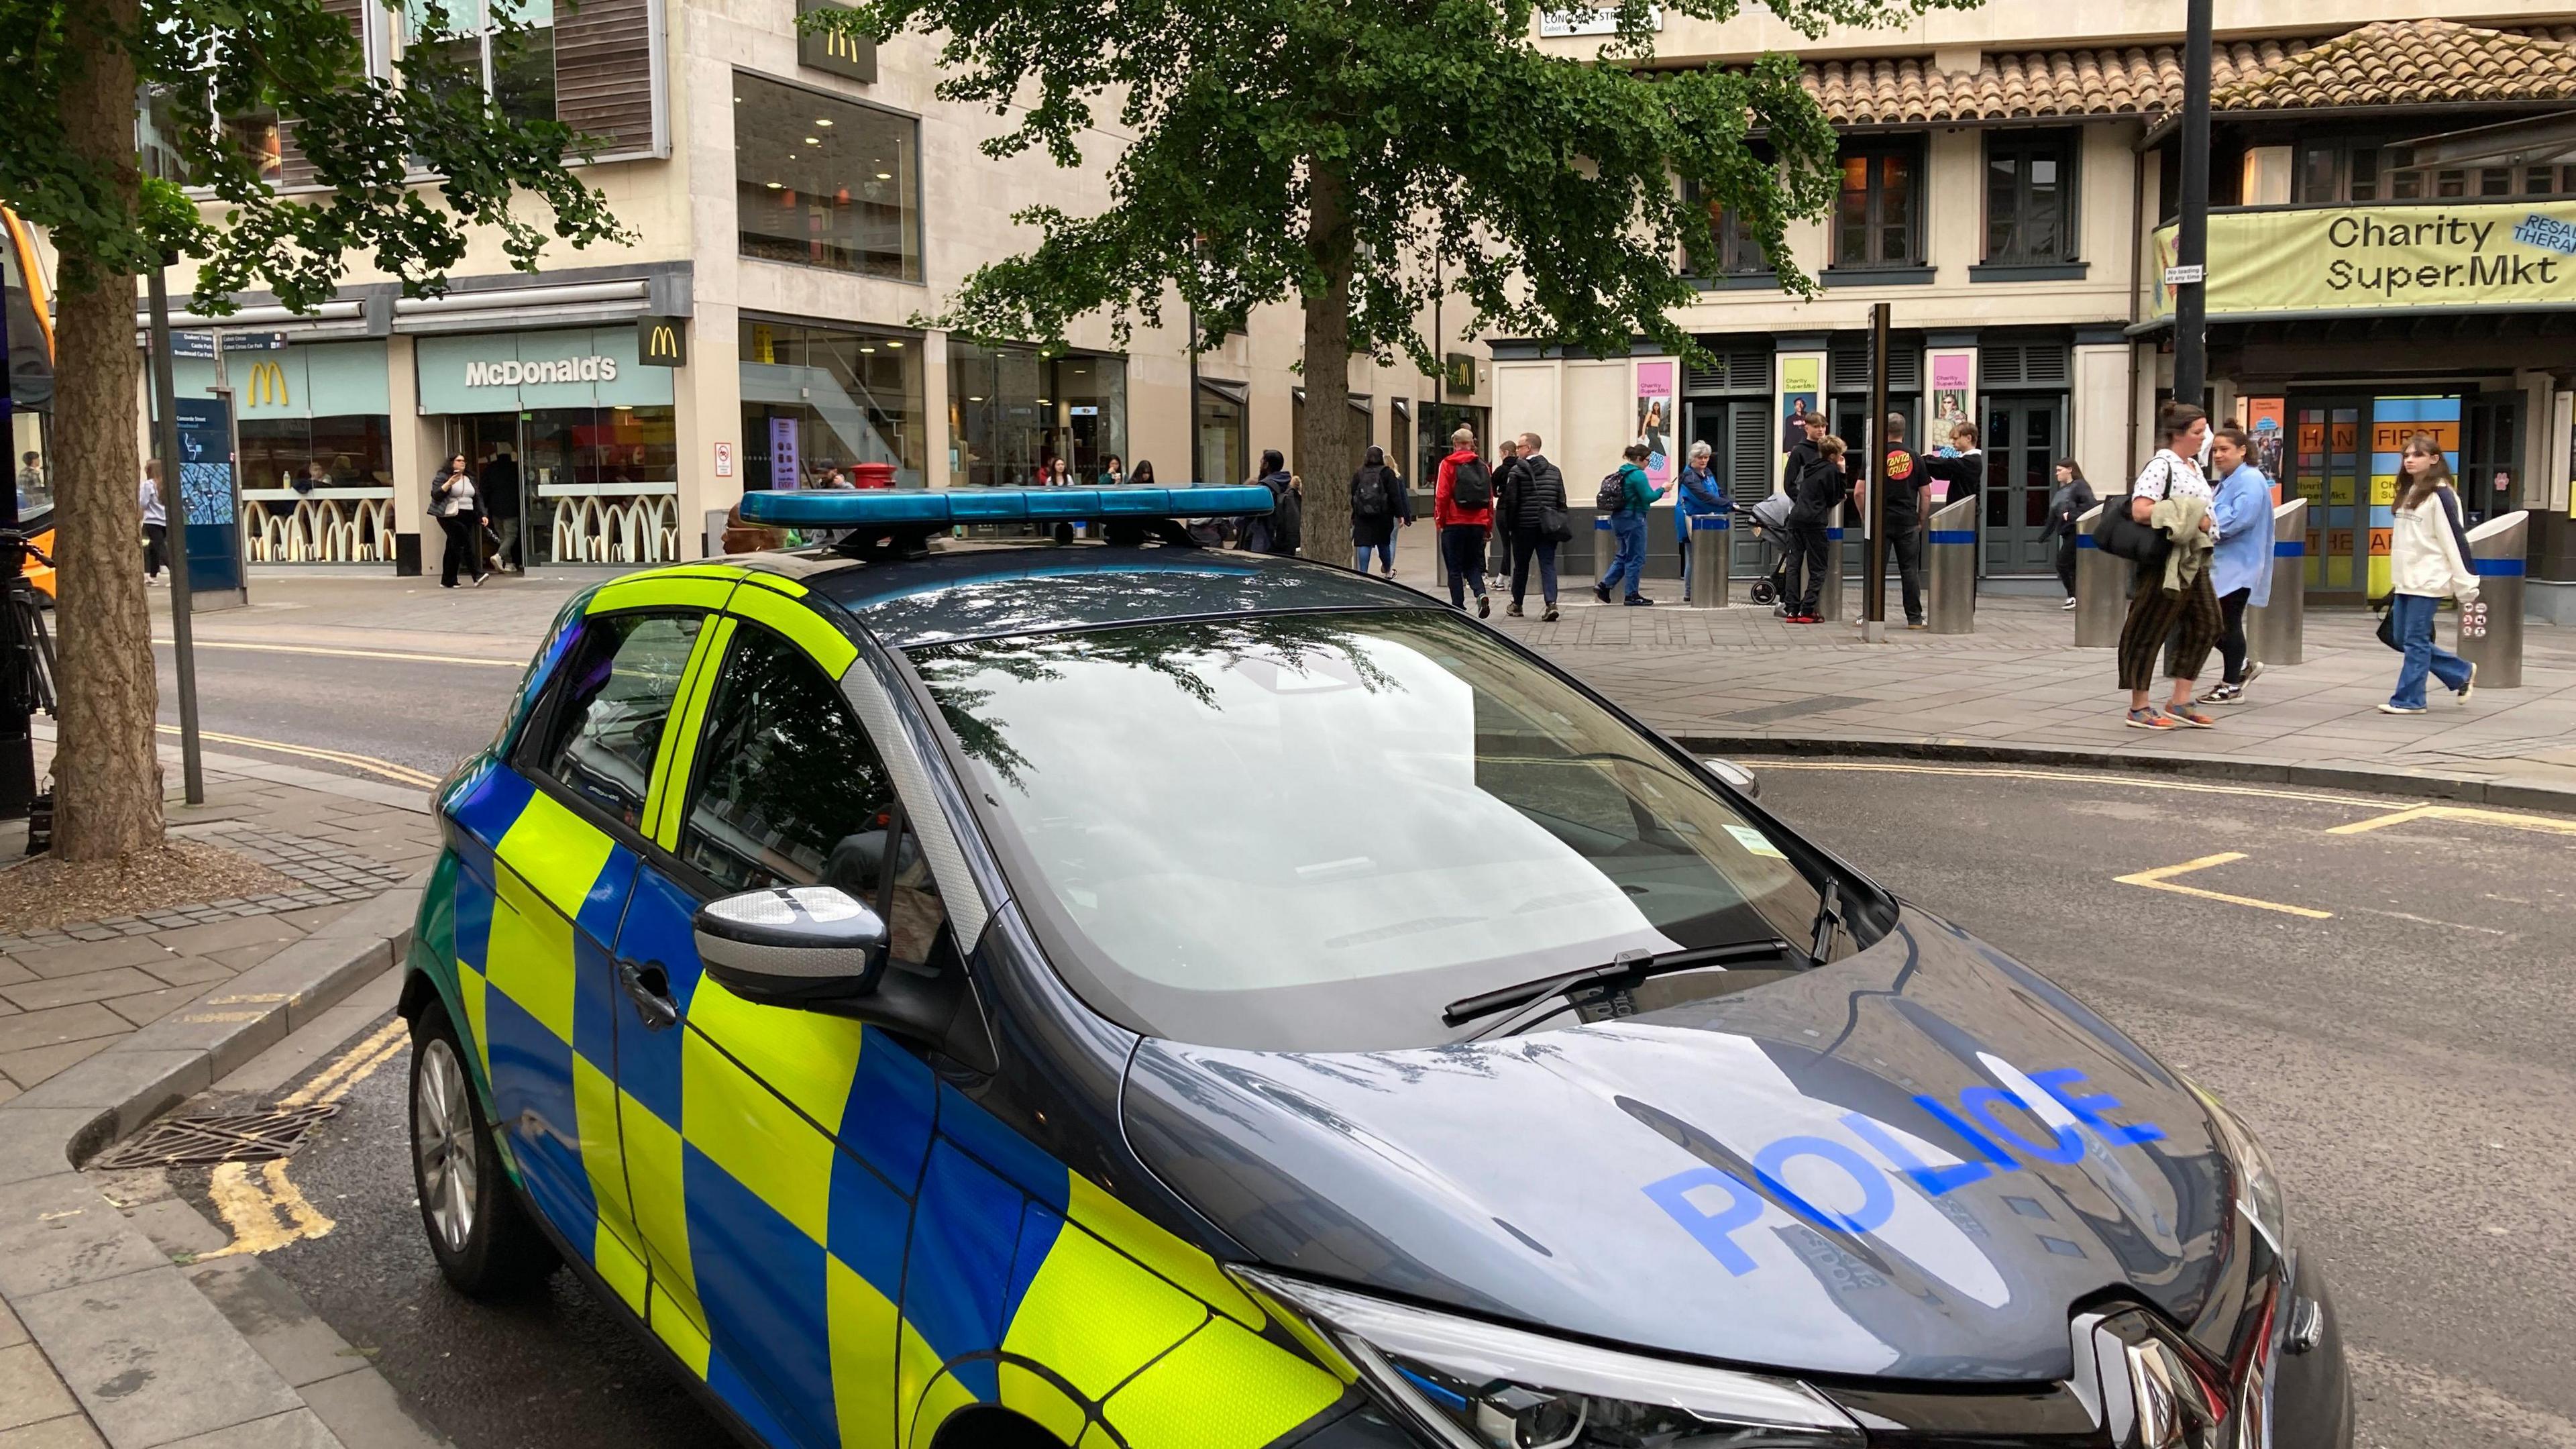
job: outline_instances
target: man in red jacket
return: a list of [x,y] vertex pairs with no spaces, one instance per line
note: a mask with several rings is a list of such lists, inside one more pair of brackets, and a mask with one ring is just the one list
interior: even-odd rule
[[1435,489],[1435,519],[1442,562],[1447,572],[1453,607],[1463,610],[1467,588],[1473,587],[1480,617],[1488,617],[1491,611],[1485,576],[1485,552],[1493,520],[1494,490],[1492,474],[1477,452],[1473,430],[1461,426],[1452,436],[1453,451],[1439,463]]

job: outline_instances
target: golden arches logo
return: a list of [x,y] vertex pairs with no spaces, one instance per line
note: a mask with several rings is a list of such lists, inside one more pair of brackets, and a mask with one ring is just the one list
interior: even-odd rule
[[821,35],[824,53],[827,57],[858,63],[862,61],[858,40],[853,36],[841,30],[830,30]]
[[252,365],[246,395],[246,407],[274,406],[283,407],[292,405],[283,365],[274,361],[263,361]]
[[650,359],[669,359],[676,360],[682,355],[677,329],[669,323],[656,323],[650,329],[647,337],[645,356]]

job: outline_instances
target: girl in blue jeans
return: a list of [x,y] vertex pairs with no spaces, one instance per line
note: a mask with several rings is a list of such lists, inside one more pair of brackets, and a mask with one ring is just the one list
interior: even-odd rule
[[2425,714],[2427,674],[2438,679],[2465,705],[2473,691],[2476,667],[2435,643],[2435,613],[2441,597],[2454,597],[2464,608],[2478,600],[2477,580],[2456,534],[2459,506],[2447,462],[2432,437],[2419,433],[2408,441],[2402,464],[2404,479],[2394,506],[2391,564],[2393,593],[2390,602],[2393,633],[2404,656],[2394,693],[2379,709],[2394,715]]
[[1628,446],[1619,474],[1622,486],[1622,507],[1612,516],[1611,526],[1617,549],[1615,560],[1596,582],[1595,593],[1600,602],[1608,603],[1612,589],[1625,583],[1624,603],[1636,606],[1653,602],[1640,592],[1648,537],[1647,508],[1663,492],[1652,484],[1642,465],[1651,454],[1643,442]]

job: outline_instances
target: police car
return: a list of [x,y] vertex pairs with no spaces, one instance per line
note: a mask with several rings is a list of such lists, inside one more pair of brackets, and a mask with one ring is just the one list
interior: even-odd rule
[[[1199,549],[1178,518],[1261,513],[1266,489],[753,494],[746,518],[841,533],[834,546],[653,569],[593,588],[562,611],[493,743],[438,791],[445,843],[407,962],[414,1162],[429,1247],[457,1289],[505,1294],[566,1263],[657,1345],[747,1443],[1168,1449],[1952,1444],[2224,1449],[2347,1444],[2352,1420],[2338,1325],[2262,1151],[2230,1115],[2042,977],[1875,884],[1770,816],[1734,774],[1691,757],[1508,638],[1410,591],[1314,563]],[[1058,546],[951,541],[958,524],[1080,522],[1092,539]]]

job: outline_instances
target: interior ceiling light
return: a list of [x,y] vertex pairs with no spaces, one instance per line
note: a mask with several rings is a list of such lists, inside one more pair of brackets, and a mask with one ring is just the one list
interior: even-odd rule
[[969,402],[980,403],[985,400],[983,396],[977,395],[971,395],[967,398]]
[[896,340],[889,340],[886,345],[892,349],[900,349],[905,345],[902,341]]
[[783,183],[774,180],[765,183],[766,189],[782,189]]
[[820,137],[808,136],[803,138],[804,144],[811,146],[821,144]]
[[819,127],[827,128],[832,127],[835,123],[831,118],[817,118],[815,124]]
[[892,173],[879,171],[875,174],[876,180],[885,181],[893,179]]

